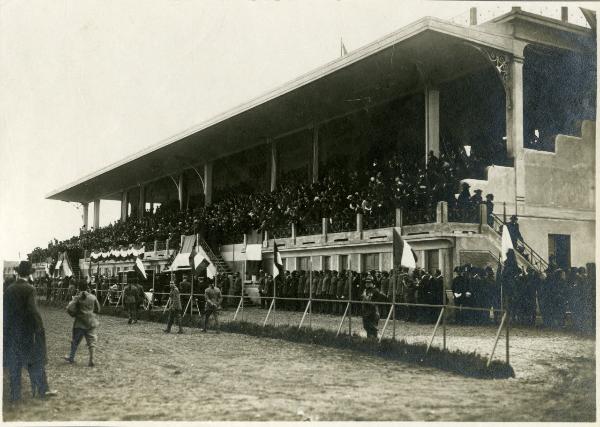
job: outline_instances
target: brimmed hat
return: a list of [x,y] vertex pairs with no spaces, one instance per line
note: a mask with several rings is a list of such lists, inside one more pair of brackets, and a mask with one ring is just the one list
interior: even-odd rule
[[31,275],[33,272],[32,262],[24,260],[19,263],[19,264],[15,269],[17,273],[19,276],[24,277]]

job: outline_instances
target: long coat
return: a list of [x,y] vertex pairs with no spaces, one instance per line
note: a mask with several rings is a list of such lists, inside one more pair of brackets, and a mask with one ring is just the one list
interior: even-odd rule
[[18,279],[15,283],[9,286],[4,293],[4,346],[5,361],[10,363],[19,360],[28,363],[45,363],[47,356],[44,326],[42,319],[35,302],[35,289],[23,279]]

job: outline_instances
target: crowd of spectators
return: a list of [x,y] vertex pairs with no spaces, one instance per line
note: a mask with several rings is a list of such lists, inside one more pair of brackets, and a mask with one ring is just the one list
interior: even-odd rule
[[301,230],[310,224],[320,223],[321,218],[330,218],[332,225],[341,230],[352,226],[356,213],[364,214],[366,220],[392,212],[397,207],[414,211],[435,209],[437,202],[446,200],[451,208],[468,208],[474,201],[454,197],[460,189],[460,180],[470,176],[469,171],[482,167],[461,149],[443,153],[438,157],[430,152],[426,166],[410,156],[394,155],[386,159],[375,159],[369,162],[369,166],[360,172],[333,165],[323,167],[322,179],[314,183],[303,183],[296,180],[284,181],[272,192],[255,192],[247,183],[237,187],[220,190],[214,202],[208,207],[200,206],[186,210],[179,210],[179,205],[175,200],[165,203],[140,217],[132,215],[125,221],[118,221],[107,226],[89,230],[63,241],[54,240],[45,248],[35,248],[29,257],[33,262],[56,257],[65,250],[76,257],[85,250],[106,251],[112,248],[170,239],[173,245],[178,245],[180,234],[202,233],[213,246],[233,238],[241,239],[242,234],[254,230],[273,230],[295,224]]

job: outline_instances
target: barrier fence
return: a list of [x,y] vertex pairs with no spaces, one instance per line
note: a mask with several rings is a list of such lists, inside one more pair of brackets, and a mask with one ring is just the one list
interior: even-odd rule
[[[228,312],[229,316],[219,315],[219,321],[245,321],[265,325],[282,325],[312,328],[315,320],[318,328],[336,330],[336,337],[343,333],[351,335],[363,326],[353,326],[353,318],[362,317],[359,313],[365,305],[374,305],[384,309],[379,323],[383,322],[383,327],[379,330],[377,339],[380,343],[384,338],[401,339],[410,342],[411,336],[400,334],[398,322],[404,320],[402,329],[406,331],[409,324],[419,325],[420,332],[412,337],[421,337],[425,325],[406,319],[411,314],[416,315],[426,313],[435,321],[429,337],[426,341],[426,355],[433,345],[435,338],[441,335],[441,349],[447,350],[448,329],[461,324],[452,320],[450,313],[465,315],[478,312],[488,316],[493,315],[499,322],[488,357],[488,365],[491,363],[503,332],[505,340],[505,362],[510,363],[510,321],[507,310],[503,309],[457,306],[446,304],[429,304],[396,302],[394,294],[391,301],[369,301],[325,298],[301,297],[293,298],[289,297],[248,295],[245,291],[243,299],[240,294],[223,294],[223,312]],[[198,315],[201,319],[204,314],[203,306],[204,293],[194,293],[192,288],[191,292],[180,293],[182,308],[182,317]],[[161,311],[164,315],[171,305],[170,292],[145,293],[147,299],[142,306],[149,311]],[[124,289],[115,290],[105,289],[97,290],[96,295],[101,305],[125,308],[123,300]],[[50,295],[52,300],[68,302],[69,297],[68,288],[55,288]],[[266,313],[254,307],[262,305],[260,299],[265,299],[268,306]],[[312,313],[316,305],[319,310],[333,311],[337,312],[332,315],[328,313]],[[37,290],[46,298],[47,292]],[[277,309],[278,303],[286,308]],[[400,313],[405,319],[398,319]]]

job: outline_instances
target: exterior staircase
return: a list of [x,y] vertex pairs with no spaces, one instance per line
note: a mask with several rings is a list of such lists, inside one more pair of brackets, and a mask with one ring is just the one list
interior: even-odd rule
[[[548,263],[529,245],[520,239],[519,244],[523,246],[523,250],[521,251],[515,249],[515,254],[519,265],[532,268],[539,273],[545,273],[548,267]],[[492,214],[493,224],[490,228],[498,238],[498,245],[501,246],[501,241],[502,229],[506,224],[500,217],[495,214]]]
[[198,235],[197,242],[200,247],[210,261],[216,268],[218,274],[224,274],[229,275],[234,274],[230,267],[220,254],[216,254],[210,247],[204,239]]

